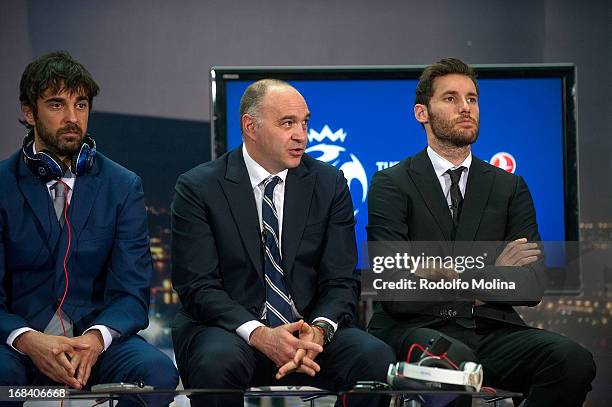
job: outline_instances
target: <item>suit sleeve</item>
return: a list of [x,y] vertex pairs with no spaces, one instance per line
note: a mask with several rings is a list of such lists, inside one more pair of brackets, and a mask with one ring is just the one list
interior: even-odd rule
[[530,241],[541,241],[538,229],[535,210],[532,198],[529,190],[523,178],[518,176],[514,194],[509,205],[507,226],[506,235],[506,240],[511,241],[520,238],[526,238]]
[[322,317],[335,321],[339,326],[350,324],[355,316],[359,292],[359,281],[356,269],[357,261],[357,250],[354,227],[355,223],[352,201],[346,180],[342,172],[337,172],[334,196],[330,209],[326,235],[323,242],[323,248],[318,273],[317,291],[313,308],[310,314],[315,318]]
[[[540,242],[541,240],[536,220],[536,213],[532,197],[527,185],[522,177],[518,177],[515,193],[510,204],[508,216],[508,221],[507,240],[509,241],[524,237],[529,241],[536,242]],[[529,291],[526,295],[529,298],[520,305],[535,306],[539,304],[544,293],[546,268],[544,264],[544,257],[538,261],[527,266],[521,268],[528,276],[530,286]]]
[[[512,291],[505,291],[495,292],[482,289],[470,291],[475,297],[492,304],[518,306],[536,306],[541,300],[544,290],[545,268],[543,258],[531,264],[520,267],[503,267],[491,265],[487,266],[481,270],[466,273],[465,277],[472,277],[477,279],[484,278],[488,280],[513,281],[516,285],[516,289]],[[531,242],[539,242],[540,240],[533,201],[529,190],[522,177],[517,177],[514,192],[509,202],[504,237],[504,242],[510,242],[520,238],[525,238]]]
[[407,218],[408,204],[406,194],[402,193],[399,188],[393,181],[389,175],[383,172],[376,172],[371,181],[370,190],[368,194],[368,224],[366,228],[368,241],[374,242],[378,241],[385,242],[409,241],[409,234]]
[[116,229],[110,260],[107,272],[105,296],[104,301],[106,305],[105,309],[96,317],[91,325],[104,325],[117,331],[122,335],[134,334],[148,326],[148,308],[150,300],[150,288],[153,270],[149,244],[149,238],[146,213],[144,202],[144,194],[140,178],[136,176],[129,187],[128,193],[117,214]]
[[208,325],[218,326],[230,331],[234,330],[244,323],[254,319],[253,315],[240,304],[231,298],[223,287],[219,266],[219,261],[215,239],[209,220],[210,215],[203,198],[198,195],[199,190],[195,187],[202,182],[184,174],[179,177],[175,189],[175,194],[171,209],[172,215],[172,252],[173,266],[172,279],[174,288],[178,292],[183,308],[189,316]]

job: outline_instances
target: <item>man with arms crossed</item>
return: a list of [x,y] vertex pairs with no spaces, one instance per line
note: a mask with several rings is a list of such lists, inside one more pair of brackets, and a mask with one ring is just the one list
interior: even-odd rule
[[[65,52],[54,52],[40,57],[27,66],[21,78],[20,97],[24,123],[28,130],[22,149],[0,163],[0,367],[0,386],[66,385],[76,389],[87,389],[93,384],[114,382],[143,383],[162,389],[175,389],[179,377],[170,359],[135,334],[148,325],[149,290],[153,271],[141,180],[138,176],[95,151],[95,142],[86,132],[92,101],[100,89],[86,69]],[[148,400],[151,405],[166,404],[171,400]]]
[[[179,177],[172,209],[172,231],[173,283],[182,301],[182,310],[175,319],[173,337],[180,373],[186,388],[239,389],[262,385],[310,385],[333,390],[347,390],[359,380],[385,380],[387,368],[394,359],[392,350],[380,340],[353,327],[359,291],[353,209],[346,180],[341,172],[304,154],[310,113],[304,99],[298,91],[285,82],[267,79],[256,82],[247,88],[239,104],[243,145],[213,161],[197,167]],[[242,395],[201,400],[191,396],[192,405],[242,405]],[[389,404],[387,398],[347,397],[347,404],[369,406]]]
[[[457,59],[444,59],[424,69],[417,86],[414,114],[426,131],[428,147],[420,153],[376,174],[372,181],[369,196],[368,240],[372,242],[423,241],[486,241],[509,242],[495,262],[495,267],[514,266],[532,276],[531,290],[536,293],[530,301],[453,302],[447,303],[399,301],[377,303],[368,330],[392,346],[399,360],[405,360],[410,346],[416,342],[423,346],[441,333],[451,341],[456,364],[466,359],[483,364],[485,385],[521,392],[527,396],[526,406],[580,406],[596,373],[591,353],[562,335],[527,327],[511,305],[538,305],[542,293],[537,276],[530,268],[538,265],[541,254],[536,243],[540,239],[531,195],[523,179],[486,163],[471,154],[471,146],[478,138],[479,122],[478,87],[473,69]],[[418,357],[421,352],[414,352],[411,361]],[[442,276],[453,278],[453,271]]]

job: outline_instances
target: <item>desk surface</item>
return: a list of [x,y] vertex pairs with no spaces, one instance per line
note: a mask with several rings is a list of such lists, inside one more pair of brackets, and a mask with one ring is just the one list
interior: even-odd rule
[[469,395],[475,398],[487,399],[492,398],[503,398],[522,397],[521,393],[519,393],[496,389],[496,393],[463,391],[457,390],[439,390],[435,389],[425,390],[379,390],[355,389],[339,392],[334,392],[305,386],[273,387],[252,388],[245,391],[222,389],[195,389],[173,390],[149,390],[133,391],[93,392],[69,389],[68,398],[75,399],[88,399],[109,398],[114,399],[126,395],[147,395],[198,396],[232,394],[242,394],[248,398],[277,397],[305,397],[309,398],[326,396],[361,395],[373,394],[394,396],[399,395]]

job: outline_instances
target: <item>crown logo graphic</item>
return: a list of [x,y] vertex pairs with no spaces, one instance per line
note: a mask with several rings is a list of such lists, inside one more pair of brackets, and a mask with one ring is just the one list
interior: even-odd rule
[[342,128],[338,129],[336,132],[332,132],[329,126],[326,124],[319,133],[315,130],[309,128],[308,137],[309,143],[314,141],[318,142],[322,142],[323,140],[328,139],[333,142],[339,141],[343,143],[347,135]]

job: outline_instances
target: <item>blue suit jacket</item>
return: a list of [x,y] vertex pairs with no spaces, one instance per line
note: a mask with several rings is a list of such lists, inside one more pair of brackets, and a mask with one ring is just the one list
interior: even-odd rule
[[22,160],[20,151],[0,164],[0,343],[5,343],[10,332],[21,327],[43,330],[51,319],[64,292],[65,282],[63,263],[66,256],[69,285],[67,296],[62,309],[74,322],[77,332],[96,324],[106,325],[124,335],[134,334],[147,326],[152,268],[143,191],[140,177],[98,153],[92,171],[77,178],[68,212],[71,229],[70,246],[68,250],[68,227],[61,228],[56,218],[46,184],[36,178]]

